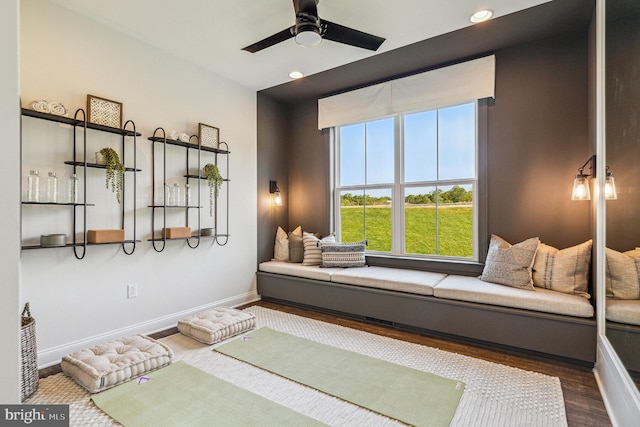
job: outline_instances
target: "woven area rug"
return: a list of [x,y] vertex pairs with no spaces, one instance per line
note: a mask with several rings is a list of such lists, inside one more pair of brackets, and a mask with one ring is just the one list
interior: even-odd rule
[[[464,382],[466,386],[451,426],[567,426],[563,396],[558,378],[506,366],[436,349],[301,317],[253,305],[245,310],[256,315],[257,327],[266,326],[275,330],[427,372]],[[175,351],[176,358],[234,384],[324,423],[337,426],[398,426],[402,423],[262,370],[211,350],[215,346],[206,346],[180,334],[162,339]],[[70,404],[70,421],[73,426],[118,425],[90,401],[90,395],[62,373],[41,380],[38,391],[25,404]]]

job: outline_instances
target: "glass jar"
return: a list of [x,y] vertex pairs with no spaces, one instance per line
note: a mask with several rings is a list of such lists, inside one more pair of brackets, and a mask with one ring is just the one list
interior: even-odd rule
[[70,203],[74,203],[74,204],[78,203],[78,179],[76,174],[71,174],[68,181],[68,202]]
[[191,204],[191,190],[189,184],[185,184],[184,195],[185,204],[186,206],[190,206]]
[[58,193],[58,180],[55,172],[49,172],[47,179],[47,201],[51,203],[57,203]]
[[181,194],[181,188],[179,184],[175,182],[172,189],[172,193],[173,205],[178,206],[182,205]]
[[38,170],[31,170],[28,177],[28,191],[27,198],[29,202],[39,202],[39,185],[40,179]]
[[171,190],[170,186],[166,183],[165,182],[164,189],[164,204],[165,206],[169,206],[173,205],[172,198]]

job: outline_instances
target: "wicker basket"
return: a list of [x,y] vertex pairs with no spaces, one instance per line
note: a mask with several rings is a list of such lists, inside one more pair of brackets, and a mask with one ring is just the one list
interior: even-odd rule
[[22,313],[21,320],[21,375],[20,380],[21,396],[22,402],[35,393],[38,387],[39,377],[37,362],[36,337],[35,332],[35,320],[31,315],[28,301]]

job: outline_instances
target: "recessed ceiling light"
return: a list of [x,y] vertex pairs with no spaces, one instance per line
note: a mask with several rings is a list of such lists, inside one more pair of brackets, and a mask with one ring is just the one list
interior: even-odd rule
[[298,79],[303,77],[305,75],[299,71],[291,71],[293,72],[289,73],[289,77],[293,79]]
[[493,11],[489,9],[484,9],[476,12],[472,15],[471,14],[470,21],[473,23],[477,23],[486,21],[490,19],[493,15]]

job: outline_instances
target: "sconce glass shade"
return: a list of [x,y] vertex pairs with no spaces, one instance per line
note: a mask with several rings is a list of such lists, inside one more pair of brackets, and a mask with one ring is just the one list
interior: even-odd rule
[[582,174],[579,174],[575,177],[571,199],[572,200],[590,200],[590,188],[588,177],[590,176]]
[[605,180],[604,189],[605,199],[608,200],[616,200],[617,198],[617,193],[614,180],[612,173],[608,172],[607,172]]
[[281,196],[280,191],[275,191],[273,197],[274,197],[273,200],[274,206],[282,206],[282,200]]

